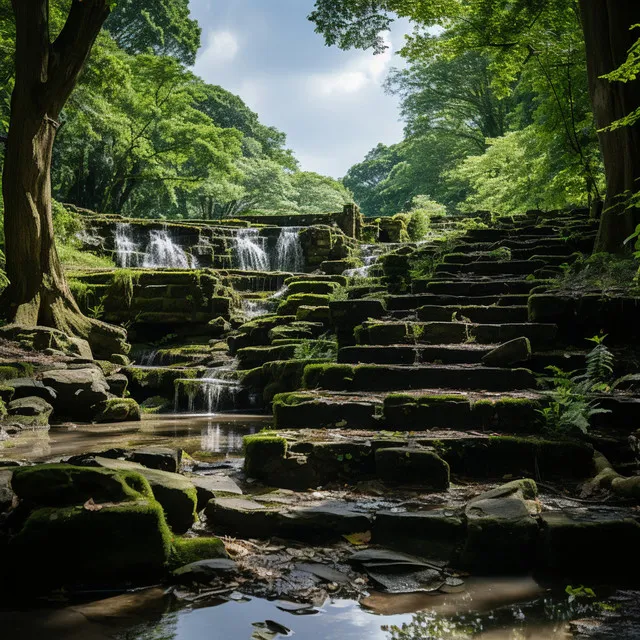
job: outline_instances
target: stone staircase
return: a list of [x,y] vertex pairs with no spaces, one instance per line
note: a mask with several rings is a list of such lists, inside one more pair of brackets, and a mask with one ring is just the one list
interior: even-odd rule
[[[491,572],[509,570],[508,558],[518,558],[512,570],[544,569],[554,574],[575,573],[580,553],[593,544],[603,545],[614,534],[629,555],[640,541],[640,522],[629,510],[580,503],[576,489],[599,472],[593,447],[611,458],[611,465],[622,469],[634,459],[625,439],[637,426],[640,404],[632,395],[609,395],[604,402],[611,413],[598,416],[588,436],[570,438],[546,431],[542,412],[548,403],[536,375],[552,365],[571,371],[584,365],[587,343],[567,345],[554,322],[530,322],[529,296],[548,290],[550,280],[581,254],[592,250],[596,226],[582,211],[546,217],[538,213],[504,220],[492,229],[472,229],[451,241],[429,243],[383,256],[371,270],[368,279],[350,283],[349,300],[334,300],[329,293],[301,293],[285,297],[278,314],[241,327],[229,345],[248,369],[245,380],[273,406],[274,431],[246,438],[245,472],[264,485],[300,492],[299,503],[305,504],[307,490],[346,488],[362,500],[346,506],[345,518],[360,514],[368,518],[374,542],[393,544],[393,537],[375,532],[396,530],[403,549],[426,549],[441,543],[454,519],[460,539],[445,559]],[[262,501],[234,504],[213,500],[207,512],[216,532],[247,533],[251,522],[279,509]],[[524,495],[521,483],[481,496],[481,509],[457,501],[458,487],[485,486],[521,477],[534,479],[553,491]],[[300,339],[320,337],[326,331],[337,336],[337,361],[290,360]],[[339,277],[304,276],[285,284],[304,283],[310,292],[321,282],[345,284]],[[431,273],[418,276],[415,266],[431,261]],[[605,563],[598,564],[602,572],[626,573]],[[620,548],[602,552],[611,559],[624,556]],[[368,486],[373,486],[381,504],[376,505]],[[276,523],[264,535],[279,535]]]

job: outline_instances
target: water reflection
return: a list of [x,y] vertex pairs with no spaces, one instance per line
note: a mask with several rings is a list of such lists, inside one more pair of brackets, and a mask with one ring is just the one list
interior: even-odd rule
[[259,416],[225,415],[209,416],[171,415],[164,417],[147,417],[140,422],[122,423],[111,425],[68,425],[53,428],[49,431],[26,432],[4,443],[0,442],[0,459],[24,459],[34,461],[43,461],[60,457],[115,448],[127,449],[151,446],[162,446],[174,448],[181,448],[191,455],[198,455],[223,457],[241,453],[243,436],[256,433],[270,424],[271,418]]

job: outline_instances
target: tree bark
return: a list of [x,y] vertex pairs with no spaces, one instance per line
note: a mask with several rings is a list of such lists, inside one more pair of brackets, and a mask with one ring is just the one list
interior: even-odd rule
[[73,0],[66,24],[55,41],[50,43],[48,0],[12,0],[16,24],[16,79],[11,104],[11,115],[4,163],[3,180],[6,269],[10,284],[0,299],[0,309],[8,322],[28,326],[45,325],[94,341],[109,350],[124,342],[124,331],[85,317],[80,311],[68,287],[56,250],[53,231],[51,189],[51,161],[59,114],[75,85],[97,35],[110,10],[104,0]]
[[628,115],[640,106],[640,79],[628,82],[611,82],[601,77],[618,68],[627,58],[628,51],[638,37],[638,30],[631,30],[632,25],[640,23],[640,2],[636,0],[580,0],[581,14],[586,45],[589,88],[605,169],[607,193],[596,242],[595,250],[616,253],[624,251],[624,242],[640,222],[640,209],[626,209],[626,202],[630,194],[640,190],[640,124],[611,131],[601,131],[615,121]]

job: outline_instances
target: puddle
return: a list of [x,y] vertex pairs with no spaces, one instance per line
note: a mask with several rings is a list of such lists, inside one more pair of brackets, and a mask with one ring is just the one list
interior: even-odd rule
[[[236,595],[229,600],[214,600],[184,607],[173,595],[166,594],[159,588],[55,610],[20,612],[0,612],[0,626],[10,637],[25,640],[199,640],[273,640],[289,636],[309,640],[464,640],[472,638],[483,640],[563,640],[574,637],[605,637],[632,638],[639,620],[634,619],[630,635],[592,636],[571,634],[569,620],[604,614],[607,608],[592,601],[573,601],[560,589],[552,595],[529,578],[482,579],[471,578],[464,593],[431,596],[426,594],[395,596],[373,593],[361,603],[351,600],[331,599],[316,607],[302,608],[289,603]],[[607,624],[611,627],[629,631],[629,620],[620,616]]]
[[97,451],[113,448],[133,448],[154,445],[181,448],[190,454],[202,459],[215,459],[241,453],[243,436],[257,432],[269,425],[272,418],[261,416],[231,415],[175,415],[145,417],[139,422],[128,422],[111,425],[69,425],[54,427],[47,431],[28,432],[0,444],[0,458],[21,459],[40,461],[92,451]]

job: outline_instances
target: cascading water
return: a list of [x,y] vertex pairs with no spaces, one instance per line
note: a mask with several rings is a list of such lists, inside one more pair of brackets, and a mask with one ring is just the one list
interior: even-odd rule
[[141,256],[138,244],[132,239],[132,229],[130,224],[126,223],[116,223],[114,236],[115,258],[119,267],[126,268],[135,267],[139,266]]
[[[236,398],[242,388],[237,380],[235,367],[230,366],[211,369],[207,370],[202,378],[194,380],[186,389],[187,399],[187,412],[192,413],[198,413],[213,414],[229,408],[234,408],[236,404]],[[175,410],[178,411],[180,406],[180,394],[179,387],[176,387],[175,402]]]
[[299,235],[300,227],[283,227],[276,243],[276,253],[274,257],[273,269],[277,271],[286,271],[296,273],[301,273],[304,269],[304,255],[302,246]]
[[146,268],[197,268],[197,261],[194,257],[187,254],[181,247],[174,243],[169,234],[168,230],[165,229],[161,230],[151,230],[150,233],[149,243],[146,248],[141,265]]
[[234,239],[235,256],[238,268],[242,270],[251,271],[270,271],[269,259],[264,247],[264,238],[260,237],[258,229],[252,228],[247,228],[243,229],[238,229]]
[[361,255],[364,266],[343,271],[344,276],[356,278],[367,278],[371,270],[371,269],[380,257],[385,251],[384,247],[380,247],[379,245],[369,245],[365,244],[360,246]]

